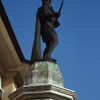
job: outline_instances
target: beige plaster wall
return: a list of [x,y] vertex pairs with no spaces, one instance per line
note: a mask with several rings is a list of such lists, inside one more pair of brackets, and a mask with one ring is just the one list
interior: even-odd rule
[[2,86],[2,81],[1,76],[0,74],[0,90]]
[[5,79],[3,79],[3,85],[2,89],[3,91],[2,96],[2,100],[10,100],[8,99],[8,95],[9,95],[16,90],[15,83],[14,85],[14,80],[9,78]]

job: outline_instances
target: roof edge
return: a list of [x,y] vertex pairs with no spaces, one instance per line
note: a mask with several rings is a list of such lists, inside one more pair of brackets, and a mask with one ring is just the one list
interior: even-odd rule
[[7,30],[9,36],[16,51],[21,62],[25,63],[30,64],[30,61],[26,60],[24,57],[19,45],[14,33],[14,32],[11,26],[10,22],[8,18],[5,10],[1,1],[1,0],[0,1],[0,15],[2,19]]

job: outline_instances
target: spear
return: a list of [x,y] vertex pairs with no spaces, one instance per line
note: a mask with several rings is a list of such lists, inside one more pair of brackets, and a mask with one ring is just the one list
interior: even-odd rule
[[60,14],[64,1],[65,0],[62,0],[61,6],[60,6],[58,14],[59,12]]

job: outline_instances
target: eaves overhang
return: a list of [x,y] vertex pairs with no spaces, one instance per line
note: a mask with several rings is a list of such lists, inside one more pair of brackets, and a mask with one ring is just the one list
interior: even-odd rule
[[24,58],[24,57],[19,45],[14,33],[13,29],[12,28],[6,13],[2,3],[1,0],[0,1],[0,17],[1,17],[6,29],[7,29],[8,34],[10,38],[17,53],[19,57],[20,61],[28,64],[31,62],[27,60]]
[[[20,80],[21,84],[21,86],[23,82],[22,82],[26,73],[28,66],[29,68],[30,62],[31,61],[26,60],[24,57],[19,45],[14,33],[13,29],[12,28],[6,13],[2,3],[1,0],[0,1],[0,73],[2,76],[7,78],[8,77],[13,77],[16,81],[16,77],[20,77]],[[20,88],[20,85],[19,86]]]

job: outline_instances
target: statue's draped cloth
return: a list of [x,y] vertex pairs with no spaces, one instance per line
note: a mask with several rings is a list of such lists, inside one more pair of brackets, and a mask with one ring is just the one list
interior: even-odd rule
[[36,17],[36,22],[35,33],[33,47],[32,52],[31,61],[32,63],[36,61],[41,59],[41,42],[40,35],[41,27],[39,15],[39,9],[38,9]]

